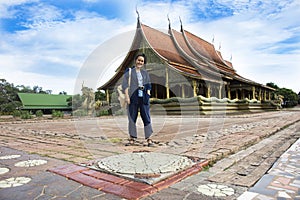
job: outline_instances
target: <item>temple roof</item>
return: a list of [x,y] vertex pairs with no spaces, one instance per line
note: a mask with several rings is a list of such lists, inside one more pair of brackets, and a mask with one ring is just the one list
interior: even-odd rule
[[26,93],[18,93],[18,95],[21,101],[22,105],[22,109],[72,109],[72,106],[69,106],[67,100],[69,98],[73,96],[71,95],[56,95],[46,94]]
[[139,18],[138,20],[136,34],[131,48],[124,61],[118,69],[116,75],[107,83],[100,88],[106,88],[112,85],[112,82],[116,83],[117,79],[119,79],[128,65],[130,60],[132,60],[135,53],[140,46],[140,43],[144,38],[152,50],[173,69],[185,75],[196,79],[200,79],[214,82],[218,82],[223,79],[230,80],[235,80],[255,85],[265,86],[245,78],[237,74],[231,62],[223,58],[220,51],[216,50],[213,44],[208,42],[197,36],[185,30],[181,27],[181,32],[172,29],[170,23],[168,32],[164,32],[150,27],[144,24],[140,23]]

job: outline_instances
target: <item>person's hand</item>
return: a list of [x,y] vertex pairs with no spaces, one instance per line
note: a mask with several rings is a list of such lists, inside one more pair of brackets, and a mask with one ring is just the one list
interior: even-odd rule
[[125,95],[125,100],[128,105],[130,104],[130,99],[129,95]]

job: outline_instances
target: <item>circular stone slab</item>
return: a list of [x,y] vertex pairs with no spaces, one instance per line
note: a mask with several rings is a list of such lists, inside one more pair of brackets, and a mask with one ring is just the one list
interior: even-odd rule
[[152,152],[141,152],[137,153],[131,153],[112,156],[102,159],[97,163],[98,167],[103,170],[113,173],[123,174],[138,175],[144,175],[150,178],[154,177],[160,174],[169,173],[173,173],[187,168],[194,164],[192,160],[186,157],[182,156]]

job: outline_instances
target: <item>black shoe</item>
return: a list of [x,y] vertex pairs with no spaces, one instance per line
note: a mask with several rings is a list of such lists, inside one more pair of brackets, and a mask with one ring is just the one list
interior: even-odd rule
[[153,141],[151,139],[147,139],[147,146],[150,147],[154,147],[155,146]]
[[135,142],[136,142],[135,139],[136,138],[132,138],[132,137],[128,139],[128,143],[125,144],[125,146],[131,146],[136,145]]

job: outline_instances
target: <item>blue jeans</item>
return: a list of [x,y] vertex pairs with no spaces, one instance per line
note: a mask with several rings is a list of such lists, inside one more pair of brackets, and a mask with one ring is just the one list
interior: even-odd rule
[[153,132],[151,123],[150,112],[150,104],[146,105],[143,102],[143,98],[138,97],[138,104],[136,104],[130,103],[128,107],[128,125],[129,135],[134,138],[137,138],[136,122],[137,120],[138,113],[140,110],[140,114],[144,125],[144,129],[145,139],[149,138],[152,134]]

